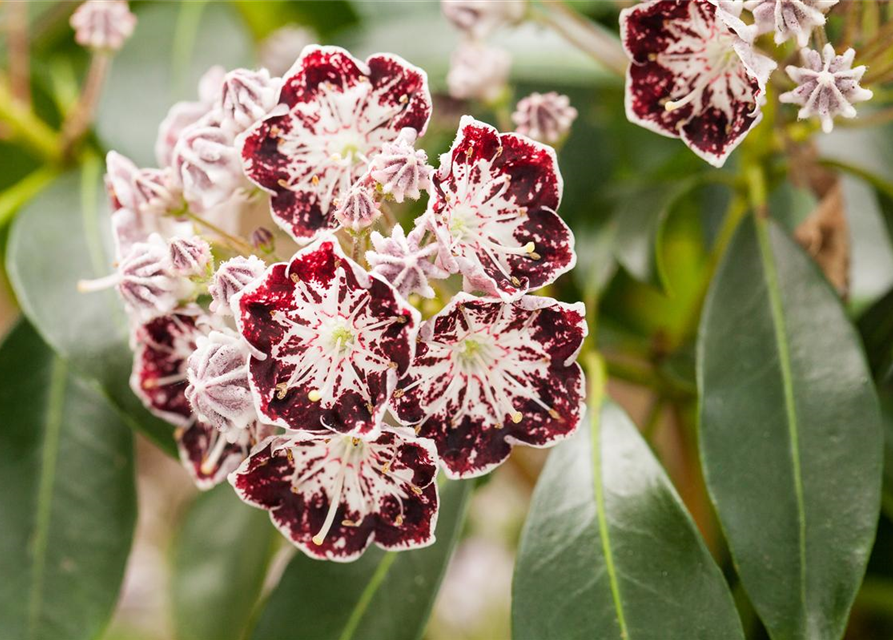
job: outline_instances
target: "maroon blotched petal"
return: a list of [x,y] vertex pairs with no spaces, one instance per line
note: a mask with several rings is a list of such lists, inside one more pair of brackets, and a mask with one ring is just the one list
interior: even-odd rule
[[192,424],[192,411],[185,394],[187,384],[186,373],[186,361],[195,348],[197,338],[204,333],[196,324],[196,319],[193,315],[174,314],[157,318],[136,328],[133,338],[135,352],[130,384],[133,391],[153,414],[171,423],[182,427]]
[[430,444],[387,431],[372,441],[342,435],[336,437],[304,435],[273,437],[258,446],[230,479],[239,496],[251,505],[268,510],[276,527],[299,548],[311,557],[344,562],[358,558],[373,540],[381,547],[395,550],[421,547],[432,543],[439,499],[435,481],[437,466],[436,453]]
[[249,363],[250,379],[258,412],[270,423],[296,430],[331,430],[343,433],[369,434],[377,430],[398,377],[406,371],[413,356],[419,315],[385,280],[366,272],[343,254],[335,238],[324,238],[296,254],[289,264],[276,264],[237,297],[240,313],[237,320],[244,338],[264,357],[252,356]]
[[509,303],[462,294],[422,327],[416,357],[409,372],[400,382],[391,404],[402,423],[416,427],[420,436],[434,439],[446,473],[459,479],[485,474],[507,458],[515,442],[539,447],[550,446],[575,431],[582,414],[584,390],[582,370],[575,360],[586,333],[583,304],[569,305],[546,298],[528,297]]
[[435,192],[430,223],[440,246],[439,263],[452,272],[462,272],[469,287],[506,299],[516,299],[526,291],[544,286],[574,266],[573,234],[556,212],[560,203],[563,186],[553,149],[517,134],[499,134],[495,128],[466,116],[461,121],[458,136],[434,178]]
[[432,112],[426,73],[395,56],[379,54],[362,63],[340,47],[307,47],[283,84],[279,105],[270,116],[248,132],[243,141],[242,156],[246,174],[256,184],[272,193],[272,211],[275,221],[298,242],[309,242],[321,231],[333,225],[333,215],[338,203],[368,168],[370,160],[381,152],[383,145],[396,139],[403,128],[410,127],[422,135]]
[[250,448],[249,439],[234,443],[227,442],[222,433],[212,426],[197,420],[189,427],[178,430],[176,439],[181,462],[189,473],[199,490],[207,490],[226,480],[227,476],[237,468],[247,456]]

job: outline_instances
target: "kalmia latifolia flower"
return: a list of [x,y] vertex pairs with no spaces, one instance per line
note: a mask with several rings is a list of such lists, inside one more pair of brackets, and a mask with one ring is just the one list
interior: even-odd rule
[[416,131],[408,128],[393,142],[384,144],[381,153],[373,159],[370,169],[370,178],[379,184],[382,192],[392,197],[397,203],[402,203],[406,197],[417,201],[421,196],[421,191],[430,189],[433,168],[428,165],[428,158],[424,150],[416,150],[413,145]]
[[861,87],[859,83],[866,69],[865,65],[852,68],[856,51],[849,49],[842,55],[836,55],[834,47],[828,43],[821,54],[817,51],[806,49],[801,51],[803,67],[788,66],[786,70],[791,79],[798,84],[797,88],[779,96],[780,102],[801,105],[798,116],[801,120],[813,116],[819,117],[824,132],[829,133],[833,130],[834,118],[839,115],[845,118],[854,118],[858,115],[852,104],[867,101],[873,97],[873,92]]
[[252,181],[272,194],[273,219],[297,241],[304,243],[312,240],[321,231],[332,226],[335,210],[358,180],[367,172],[370,162],[386,143],[395,140],[402,130],[408,127],[424,134],[430,115],[431,103],[425,72],[392,55],[376,54],[361,63],[341,48],[311,46],[306,49],[283,83],[278,106],[268,118],[247,132],[243,141],[242,155],[245,172]]
[[569,132],[572,124],[577,117],[577,110],[571,106],[568,97],[554,92],[544,94],[534,93],[520,100],[512,117],[517,132],[544,143],[553,144],[563,139]]
[[196,419],[190,426],[178,429],[175,434],[180,459],[198,489],[205,491],[225,481],[230,474],[235,471],[248,455],[253,445],[269,431],[261,424],[250,430],[246,430],[240,439],[235,442],[228,441],[225,435],[213,426]]
[[199,99],[193,102],[187,101],[179,102],[172,106],[167,115],[160,125],[155,146],[155,153],[158,164],[162,167],[169,167],[172,163],[174,149],[184,130],[210,114],[218,103],[226,71],[222,66],[213,66],[202,77],[199,82]]
[[266,270],[266,264],[260,259],[255,256],[237,256],[221,264],[215,273],[209,288],[209,293],[212,298],[210,308],[213,313],[226,316],[234,314],[231,304],[234,297],[252,282],[262,276]]
[[266,116],[277,103],[280,82],[278,78],[271,78],[269,72],[264,69],[253,71],[245,69],[237,69],[226,74],[221,91],[220,100],[221,126],[234,136],[244,131]]
[[259,445],[248,459],[229,478],[240,498],[250,504],[269,511],[272,522],[292,543],[311,557],[344,562],[357,559],[372,542],[386,550],[402,550],[427,546],[434,541],[438,504],[436,451],[430,441],[411,438],[389,428],[374,438],[308,434],[271,437]]
[[464,41],[456,48],[451,57],[450,67],[447,77],[447,82],[450,96],[459,100],[478,100],[484,102],[494,102],[505,93],[511,65],[511,55],[503,49],[475,41]]
[[188,277],[206,275],[212,266],[212,256],[210,244],[198,237],[190,238],[173,238],[169,244],[169,256],[172,269],[175,274]]
[[722,166],[729,155],[762,118],[761,108],[765,101],[765,85],[776,62],[754,50],[752,42],[754,32],[737,17],[742,5],[723,2],[719,6],[708,0],[652,0],[624,10],[621,14],[621,35],[623,45],[632,62],[627,73],[626,94],[626,113],[631,121],[665,136],[681,138],[697,155],[715,166]]
[[236,320],[243,336],[264,358],[250,357],[250,379],[259,414],[265,422],[295,430],[328,430],[362,435],[377,432],[398,378],[405,372],[413,356],[420,315],[382,277],[368,273],[344,255],[334,238],[325,237],[296,254],[290,262],[272,265],[262,279],[248,286],[236,299],[240,310]]
[[420,242],[427,232],[423,225],[419,225],[406,236],[401,226],[396,223],[390,237],[385,237],[374,230],[370,237],[374,250],[368,251],[365,257],[373,273],[377,274],[389,282],[404,298],[415,292],[425,298],[434,298],[435,292],[428,283],[429,279],[443,279],[448,277],[449,273],[435,264],[432,259],[438,253],[438,246],[435,242],[420,247]]
[[526,0],[441,0],[441,6],[444,16],[458,28],[466,32],[473,37],[478,39],[487,37],[500,27],[506,24],[514,24],[522,20],[526,11]]
[[774,32],[774,37],[776,44],[780,44],[794,37],[801,48],[807,46],[813,29],[824,25],[826,21],[825,14],[840,0],[748,0],[744,2],[744,8],[752,12],[754,17],[754,22],[760,34]]
[[199,121],[184,131],[175,147],[172,160],[172,165],[182,184],[184,196],[194,211],[201,212],[212,208],[228,200],[236,190],[245,185],[238,152],[233,145],[232,137],[222,128]]
[[234,443],[242,439],[243,431],[256,424],[257,416],[248,381],[248,365],[249,349],[239,335],[227,330],[211,332],[208,336],[199,336],[194,350],[188,358],[186,371],[188,382],[185,395],[199,420],[214,427],[223,433],[229,442]]
[[427,224],[434,233],[439,247],[439,264],[452,273],[462,272],[466,281],[466,288],[509,299],[518,298],[526,292],[549,284],[575,264],[572,232],[556,213],[560,203],[563,187],[554,150],[517,134],[499,134],[495,128],[466,116],[461,119],[459,134],[450,151],[441,158],[441,166],[434,178],[434,195],[429,206],[431,214]]
[[118,51],[133,33],[138,19],[131,13],[127,2],[123,0],[89,0],[79,6],[71,16],[70,23],[75,32],[75,40],[79,45],[95,50]]
[[455,479],[481,475],[504,462],[515,443],[547,447],[575,432],[584,406],[583,372],[575,360],[586,333],[583,304],[568,305],[548,298],[528,296],[512,303],[460,294],[438,314],[423,324],[415,358],[407,375],[401,380],[392,402],[398,417],[405,424],[415,426],[420,436],[434,439],[446,472]]
[[368,227],[382,214],[379,205],[376,201],[369,185],[359,183],[349,190],[341,203],[339,203],[334,215],[340,225],[353,231],[359,231]]

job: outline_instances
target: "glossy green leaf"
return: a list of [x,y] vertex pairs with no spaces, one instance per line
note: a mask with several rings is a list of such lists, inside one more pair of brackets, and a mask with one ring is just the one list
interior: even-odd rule
[[254,65],[250,36],[235,7],[228,3],[192,0],[187,2],[167,2],[143,3],[135,8],[138,24],[133,36],[115,57],[98,110],[95,130],[106,145],[130,158],[140,166],[156,166],[154,146],[159,126],[174,102],[181,100],[194,101],[198,99],[198,80],[211,66],[220,65],[227,69]]
[[473,482],[450,481],[441,486],[441,503],[435,544],[420,550],[386,553],[376,547],[370,549],[356,562],[344,564],[317,561],[299,554],[292,560],[268,603],[252,636],[253,640],[280,640],[297,637],[319,640],[419,640],[422,636],[436,595],[460,532]]
[[132,432],[123,425],[117,414],[92,387],[71,374],[66,363],[51,351],[31,327],[22,322],[7,338],[0,349],[0,487],[0,637],[12,640],[87,640],[98,637],[111,616],[121,583],[135,525],[136,509]]
[[198,497],[190,508],[174,543],[172,557],[172,605],[176,640],[237,640],[243,637],[262,587],[269,559],[278,534],[271,524],[267,513],[244,504],[226,483]]
[[607,402],[595,416],[590,416],[591,427],[553,450],[535,489],[516,564],[513,589],[513,638],[517,640],[629,640],[648,639],[725,640],[744,639],[729,589],[674,488],[633,423],[617,406]]
[[142,430],[169,453],[177,451],[172,438],[173,428],[149,414],[129,388],[132,353],[128,346],[127,320],[121,302],[113,290],[83,295],[77,289],[77,280],[101,277],[113,271],[113,257],[107,200],[102,183],[100,161],[94,158],[87,161],[80,171],[72,171],[60,177],[21,210],[12,227],[7,254],[7,270],[23,311],[47,343],[81,373],[99,381],[105,394],[130,425]]
[[748,219],[739,228],[712,285],[703,316],[699,340],[698,381],[701,398],[700,433],[702,460],[707,483],[743,584],[753,604],[773,639],[835,640],[843,635],[850,608],[863,576],[878,517],[882,443],[877,398],[858,338],[837,298],[811,260],[773,222]]

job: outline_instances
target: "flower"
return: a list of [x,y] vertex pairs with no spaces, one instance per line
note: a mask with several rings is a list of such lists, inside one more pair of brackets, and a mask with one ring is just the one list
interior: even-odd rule
[[402,296],[407,297],[414,292],[426,298],[434,298],[434,291],[428,283],[428,278],[443,279],[449,276],[448,272],[434,264],[430,259],[438,253],[438,245],[432,242],[421,248],[420,243],[426,232],[425,226],[418,226],[406,236],[401,226],[397,223],[393,228],[390,237],[384,237],[379,232],[373,231],[370,237],[374,251],[366,251],[366,259],[373,272],[379,275],[390,283]]
[[290,429],[325,430],[357,434],[375,433],[379,428],[391,393],[412,359],[420,315],[381,276],[370,275],[343,254],[335,238],[325,237],[297,253],[289,263],[274,264],[261,279],[246,287],[232,303],[240,308],[236,318],[240,331],[250,345],[266,358],[250,357],[250,383],[263,421]]
[[221,264],[213,276],[209,289],[212,300],[210,307],[211,312],[220,315],[226,316],[235,314],[231,304],[234,296],[249,284],[263,275],[266,270],[266,264],[260,259],[253,255],[248,257],[237,256]]
[[242,437],[242,432],[255,424],[258,418],[248,381],[248,365],[249,349],[239,335],[229,330],[211,332],[208,336],[200,336],[196,341],[195,349],[188,358],[186,370],[188,382],[185,392],[186,397],[199,420],[214,427],[223,433],[229,443],[238,442]]
[[137,20],[134,14],[130,12],[128,4],[125,0],[89,0],[82,4],[75,10],[70,19],[70,25],[75,31],[75,40],[80,45],[95,50],[118,51],[133,33]]
[[258,425],[243,434],[236,442],[229,442],[223,434],[213,426],[195,419],[188,427],[178,429],[175,433],[181,463],[188,472],[197,488],[203,491],[210,489],[224,481],[247,457],[252,446],[258,439],[257,430],[265,435],[268,431],[264,426]]
[[570,305],[549,298],[528,296],[511,303],[459,294],[439,313],[422,325],[415,359],[408,373],[401,380],[392,402],[399,421],[416,427],[419,436],[434,439],[445,470],[450,477],[465,478],[483,475],[506,460],[516,442],[543,448],[571,435],[578,426],[584,406],[583,372],[575,360],[587,331],[582,303]]
[[816,116],[821,120],[823,132],[830,133],[833,129],[835,116],[840,115],[846,118],[855,118],[857,113],[852,104],[866,101],[872,98],[874,92],[862,88],[859,83],[866,69],[864,65],[852,68],[855,52],[851,47],[843,55],[836,55],[834,48],[830,43],[824,47],[822,54],[815,50],[803,49],[801,55],[804,67],[789,65],[786,70],[791,79],[798,84],[797,88],[779,96],[780,102],[801,105],[798,115],[800,119]]
[[760,34],[774,31],[776,44],[781,44],[795,36],[800,48],[807,46],[813,28],[823,26],[826,21],[825,13],[837,4],[839,0],[747,0],[743,5],[746,10],[752,11],[757,29]]
[[629,120],[664,136],[679,137],[699,156],[714,166],[722,166],[729,155],[762,118],[761,108],[765,101],[765,86],[769,75],[776,65],[771,59],[755,51],[752,44],[753,32],[732,11],[740,13],[740,5],[723,2],[720,7],[707,0],[680,2],[673,0],[654,0],[621,11],[621,32],[623,47],[632,61],[627,74],[626,91],[626,112]]
[[344,562],[357,559],[373,541],[384,550],[400,550],[423,547],[433,543],[437,517],[438,495],[436,482],[437,460],[433,445],[429,442],[398,434],[396,430],[389,429],[374,438],[306,434],[273,437],[263,441],[229,479],[238,495],[249,504],[269,511],[272,522],[294,545],[311,557]]
[[212,208],[228,200],[236,190],[245,185],[238,153],[234,146],[231,136],[222,128],[214,125],[204,119],[184,130],[174,149],[172,167],[182,183],[184,196],[194,211],[201,212]]
[[434,169],[427,164],[428,158],[424,150],[415,150],[413,146],[416,131],[408,128],[393,142],[383,145],[381,153],[374,158],[370,167],[370,177],[380,185],[382,193],[391,195],[397,203],[403,203],[405,196],[417,201],[421,195],[421,190],[428,190],[431,184],[430,179]]
[[553,149],[513,133],[499,134],[495,128],[466,116],[461,119],[458,135],[450,151],[441,158],[441,166],[434,178],[434,196],[429,206],[431,213],[426,225],[434,232],[439,248],[439,264],[451,273],[462,272],[468,288],[509,299],[519,297],[527,291],[549,284],[575,264],[572,232],[556,213],[562,195],[562,182]]
[[169,257],[172,270],[176,275],[189,277],[206,275],[213,266],[213,260],[210,247],[207,242],[196,236],[189,238],[173,238],[169,243]]
[[275,30],[260,43],[259,52],[259,62],[274,75],[280,76],[288,72],[291,67],[300,56],[305,47],[317,41],[317,36],[309,29],[292,25],[288,25]]
[[266,116],[277,103],[281,79],[272,78],[266,69],[255,71],[244,69],[237,69],[226,74],[221,91],[219,102],[221,127],[231,134],[236,135],[244,131]]
[[473,37],[478,39],[487,37],[499,27],[505,24],[515,24],[522,20],[526,11],[526,0],[441,0],[441,8],[445,17],[458,28],[466,32]]
[[550,92],[546,94],[533,93],[519,101],[512,117],[517,132],[544,143],[554,144],[564,138],[578,114],[576,109],[570,106],[569,97],[554,92]]
[[242,157],[246,174],[256,184],[272,194],[273,219],[298,242],[307,243],[332,225],[337,201],[345,196],[366,172],[372,159],[405,128],[409,127],[423,134],[430,116],[431,102],[425,73],[394,55],[374,54],[363,63],[341,48],[311,46],[306,48],[290,74],[284,81],[279,100],[280,104],[269,117],[243,135]]
[[212,120],[217,117],[213,112],[218,103],[226,71],[222,66],[212,66],[200,79],[198,87],[199,100],[193,102],[185,101],[174,104],[160,125],[155,145],[155,153],[158,164],[162,167],[169,167],[172,163],[174,148],[186,128],[196,123],[204,117],[210,116]]
[[344,200],[335,211],[335,219],[343,226],[356,232],[370,226],[381,214],[379,206],[368,187],[361,182],[351,188]]
[[193,413],[185,394],[187,382],[186,361],[195,349],[197,341],[205,332],[195,315],[185,314],[172,314],[159,317],[137,326],[133,333],[132,342],[135,351],[130,384],[131,388],[150,412],[168,422],[183,427],[191,425],[194,421]]
[[451,57],[447,81],[450,96],[459,100],[479,100],[485,102],[494,102],[505,92],[511,66],[511,56],[507,51],[475,41],[464,41],[456,48]]

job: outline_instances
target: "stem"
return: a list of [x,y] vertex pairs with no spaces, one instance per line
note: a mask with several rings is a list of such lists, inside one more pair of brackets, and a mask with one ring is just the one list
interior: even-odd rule
[[628,64],[627,58],[621,47],[619,40],[599,25],[590,21],[560,0],[548,0],[539,7],[531,9],[530,15],[535,20],[555,31],[570,43],[620,77],[624,77]]
[[767,193],[765,179],[765,175],[762,168],[759,164],[754,163],[749,166],[746,171],[746,176],[748,187],[748,192],[751,206],[754,210],[756,215],[761,218],[767,218],[769,213],[767,203]]
[[30,71],[28,29],[28,3],[13,0],[7,4],[7,24],[8,28],[7,39],[9,63],[10,88],[13,97],[24,105],[30,107],[31,100],[30,89]]
[[97,51],[93,55],[84,88],[79,99],[67,117],[62,129],[62,142],[63,154],[67,156],[73,148],[86,132],[92,122],[95,110],[101,95],[102,88],[111,60],[109,53],[104,51]]
[[845,49],[849,48],[855,43],[855,39],[859,29],[859,24],[860,2],[844,2],[843,6],[846,13],[843,42],[841,46]]
[[650,408],[642,429],[643,436],[650,442],[653,438],[657,428],[661,421],[665,404],[665,400],[659,396],[655,396],[652,401]]
[[13,98],[6,83],[0,79],[0,120],[6,123],[18,139],[49,162],[56,163],[61,159],[57,135],[51,128],[33,114],[30,109]]
[[0,228],[5,227],[22,205],[29,201],[55,178],[58,174],[58,170],[53,166],[43,166],[4,191],[0,195]]
[[204,227],[224,239],[234,250],[239,251],[247,255],[254,253],[254,248],[250,243],[227,232],[218,226],[210,222],[188,210],[176,213],[183,215],[194,222]]

